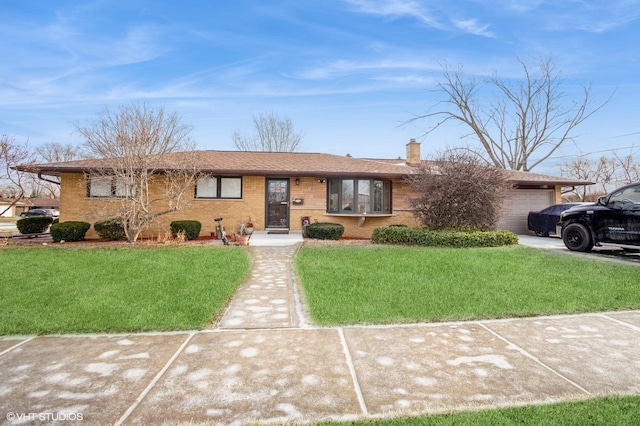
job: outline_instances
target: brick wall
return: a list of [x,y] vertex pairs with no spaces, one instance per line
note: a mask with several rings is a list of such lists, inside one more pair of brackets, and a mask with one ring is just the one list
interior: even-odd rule
[[[290,181],[290,197],[305,199],[302,205],[290,204],[290,230],[301,230],[301,217],[309,216],[311,221],[340,223],[345,225],[345,237],[369,238],[376,227],[403,223],[412,226],[417,224],[407,202],[409,187],[400,178],[392,182],[393,200],[393,215],[380,217],[370,215],[363,220],[359,217],[326,215],[326,182],[320,183],[316,177],[300,177],[298,186],[294,177]],[[251,219],[256,230],[263,230],[265,226],[265,192],[266,178],[259,176],[244,176],[242,184],[242,200],[210,200],[192,199],[181,211],[160,216],[151,228],[142,233],[141,237],[153,237],[168,231],[170,222],[176,220],[196,220],[202,223],[201,236],[210,236],[215,229],[214,217],[222,217],[227,233],[237,232],[241,222],[247,222]],[[61,177],[60,221],[80,220],[92,223],[116,216],[120,206],[119,199],[110,199],[88,198],[87,193],[87,183],[84,175],[79,173],[63,173]],[[87,238],[98,238],[92,227],[87,234]],[[157,206],[158,211],[167,206]],[[157,185],[156,190],[160,191],[161,185]]]

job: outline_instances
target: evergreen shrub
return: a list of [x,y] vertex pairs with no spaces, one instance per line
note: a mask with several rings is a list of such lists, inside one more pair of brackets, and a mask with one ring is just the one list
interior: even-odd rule
[[81,241],[85,239],[85,236],[91,225],[90,223],[79,221],[67,221],[51,225],[50,231],[53,242],[59,242],[63,241],[67,242],[76,241]]
[[518,240],[517,235],[509,231],[502,230],[496,231],[482,231],[470,229],[466,230],[434,230],[426,228],[404,227],[391,226],[375,228],[372,237],[373,243],[388,244],[414,245],[438,247],[464,248],[475,247],[496,247],[517,244]]
[[42,233],[46,231],[49,226],[53,223],[53,217],[47,216],[32,216],[30,217],[26,217],[19,219],[16,223],[18,230],[21,234],[27,234]]
[[185,234],[185,238],[188,240],[196,240],[200,233],[202,225],[199,221],[191,220],[181,220],[177,221],[170,222],[170,229],[172,235],[175,239],[182,230]]
[[306,227],[306,235],[308,238],[326,240],[337,240],[343,235],[344,231],[344,226],[337,223],[319,222],[317,223],[312,223]]
[[112,218],[105,220],[99,221],[94,223],[94,229],[101,238],[106,239],[112,241],[118,240],[126,236],[124,228],[122,223],[122,219],[118,218]]

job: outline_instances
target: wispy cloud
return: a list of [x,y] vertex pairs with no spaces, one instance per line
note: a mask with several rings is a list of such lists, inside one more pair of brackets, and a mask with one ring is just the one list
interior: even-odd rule
[[157,27],[153,25],[139,25],[128,29],[125,35],[115,41],[111,55],[109,55],[108,50],[103,50],[103,57],[110,58],[118,65],[144,62],[158,58],[168,51],[168,48],[158,42],[158,36],[159,32]]
[[614,1],[610,2],[593,4],[589,2],[581,2],[581,8],[566,13],[559,16],[558,24],[566,29],[570,29],[575,28],[586,32],[599,33],[608,32],[627,25],[640,19],[640,7],[636,1]]
[[[545,0],[505,0],[505,6],[507,10],[511,10],[520,13],[525,13],[530,12],[538,8],[541,4],[545,2]],[[494,6],[495,4],[495,0],[490,0]]]
[[[87,26],[80,17],[70,18],[58,14],[47,25],[39,25],[34,21],[10,22],[13,44],[4,48],[8,66],[0,72],[0,105],[28,105],[43,102],[55,102],[61,99],[78,100],[88,96],[103,96],[105,92],[104,88],[109,86],[117,76],[113,76],[112,71],[119,66],[147,62],[161,56],[167,52],[168,48],[158,41],[162,37],[157,26],[146,24],[130,24],[120,31],[103,32]],[[26,56],[23,51],[32,53]]]
[[[0,49],[3,53],[0,79],[0,130],[38,140],[65,139],[75,120],[84,120],[103,107],[141,100],[164,103],[184,115],[185,120],[199,126],[203,140],[227,140],[234,127],[245,125],[252,112],[276,110],[306,123],[311,148],[314,136],[322,150],[328,149],[327,141],[336,140],[342,152],[346,135],[348,141],[367,140],[367,150],[382,150],[399,135],[394,124],[440,100],[430,89],[442,75],[441,64],[464,64],[465,74],[481,77],[496,72],[503,78],[521,78],[521,70],[514,56],[529,60],[540,54],[553,54],[563,72],[563,82],[588,80],[606,96],[608,84],[623,87],[608,107],[605,118],[590,129],[596,134],[622,130],[625,134],[639,131],[631,113],[638,94],[637,77],[640,58],[637,47],[640,9],[636,0],[363,0],[314,1],[274,0],[270,2],[156,2],[151,9],[132,2],[58,0],[54,2],[6,2],[0,9]],[[449,139],[448,130],[443,127],[442,141]],[[382,141],[373,149],[369,144],[374,140]]]
[[401,17],[406,16],[415,18],[432,27],[440,29],[444,29],[446,27],[433,16],[427,12],[419,2],[412,0],[344,0],[348,3],[356,7],[359,12],[383,16],[394,17]]
[[[579,0],[567,0],[560,2],[554,2],[547,0],[502,0],[504,10],[520,15],[526,15],[533,16],[547,30],[555,31],[576,30],[597,34],[607,32],[626,25],[640,19],[640,8],[636,0],[617,0],[601,1]],[[485,7],[495,6],[496,0],[481,0]]]
[[296,78],[314,80],[327,79],[364,73],[369,73],[379,71],[395,71],[420,70],[425,72],[440,69],[439,65],[435,62],[411,60],[407,60],[398,58],[391,58],[375,61],[336,60],[330,63],[325,66],[309,68],[294,75]]
[[488,30],[491,25],[487,24],[483,25],[478,23],[476,19],[469,19],[465,20],[453,20],[453,24],[458,28],[462,30],[467,33],[490,38],[494,38],[495,36],[492,32]]
[[371,14],[393,18],[404,17],[414,18],[430,27],[440,30],[447,31],[451,31],[460,30],[466,33],[484,37],[494,38],[495,34],[488,30],[489,24],[480,24],[476,18],[468,18],[448,17],[448,6],[444,1],[440,4],[427,2],[420,2],[413,0],[344,0],[348,3],[355,7],[358,12]]

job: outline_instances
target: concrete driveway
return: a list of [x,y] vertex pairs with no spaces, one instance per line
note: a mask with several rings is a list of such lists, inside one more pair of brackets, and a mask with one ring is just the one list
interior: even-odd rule
[[10,236],[18,233],[18,230],[16,226],[15,222],[0,222],[0,237],[6,236]]
[[562,240],[558,237],[539,237],[531,235],[526,235],[518,234],[519,244],[526,246],[543,249],[562,251],[572,255],[587,257],[597,257],[601,259],[606,259],[616,261],[620,261],[633,264],[640,264],[640,254],[634,253],[629,253],[624,251],[620,248],[610,246],[602,247],[594,247],[592,251],[587,253],[573,252],[566,248]]
[[528,235],[518,234],[519,244],[532,247],[539,248],[557,250],[568,250],[561,239],[557,237],[539,237],[532,235]]

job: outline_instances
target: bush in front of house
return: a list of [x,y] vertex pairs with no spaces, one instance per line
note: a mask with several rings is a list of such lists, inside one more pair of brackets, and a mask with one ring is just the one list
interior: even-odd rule
[[53,242],[59,242],[63,241],[67,242],[76,241],[81,241],[85,239],[86,232],[90,229],[91,224],[83,221],[67,221],[51,225],[50,231]]
[[202,225],[199,221],[191,220],[180,220],[178,221],[174,221],[170,223],[170,228],[172,236],[176,238],[179,232],[185,232],[185,238],[188,240],[196,240],[200,233]]
[[437,155],[434,161],[424,162],[416,169],[415,173],[405,177],[414,195],[408,199],[416,218],[420,224],[431,229],[447,230],[471,228],[486,231],[495,230],[503,209],[503,202],[511,195],[512,184],[505,169],[487,166],[483,160],[468,151],[452,149]]
[[391,226],[375,228],[372,237],[373,243],[388,244],[415,245],[423,246],[459,248],[482,247],[496,247],[517,244],[518,240],[517,235],[509,231],[502,230],[496,231],[462,230],[435,230],[426,228],[404,227]]
[[45,232],[48,227],[52,224],[54,219],[49,216],[32,216],[19,219],[16,223],[16,227],[21,234],[28,234],[41,233]]
[[308,238],[326,240],[337,240],[343,235],[344,231],[344,226],[340,224],[336,223],[320,222],[310,224],[306,228],[306,235]]
[[124,228],[122,223],[122,219],[118,218],[114,218],[95,222],[93,226],[96,232],[101,238],[112,241],[118,240],[126,236]]

